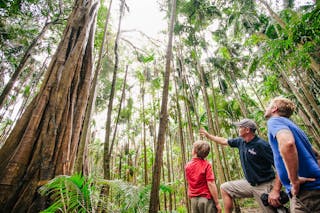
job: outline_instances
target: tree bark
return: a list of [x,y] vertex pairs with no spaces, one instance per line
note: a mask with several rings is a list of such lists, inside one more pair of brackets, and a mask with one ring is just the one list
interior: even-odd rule
[[101,66],[102,53],[104,52],[104,48],[106,40],[107,31],[107,27],[109,22],[111,6],[112,4],[112,0],[110,0],[107,14],[105,22],[103,37],[100,49],[97,63],[93,78],[92,83],[90,90],[90,94],[86,114],[84,125],[84,129],[85,131],[81,133],[81,140],[78,154],[77,155],[75,170],[76,171],[85,175],[89,175],[89,169],[87,163],[87,155],[86,157],[89,142],[90,142],[91,137],[90,136],[90,123],[93,112],[95,106],[97,86],[98,77],[100,72]]
[[37,193],[37,188],[57,175],[70,175],[73,171],[74,163],[77,151],[89,94],[88,93],[92,77],[92,66],[93,58],[92,53],[95,27],[95,23],[99,1],[91,0],[93,1],[76,1],[74,9],[70,16],[61,41],[47,71],[47,75],[43,83],[39,93],[32,101],[15,126],[13,130],[0,151],[0,208],[6,212],[38,212],[45,207],[45,198],[41,198]]
[[144,79],[141,86],[141,89],[142,109],[143,127],[143,144],[144,162],[144,178],[145,186],[149,185],[148,184],[148,173],[147,158],[147,154],[146,137],[146,128],[145,111],[145,92]]
[[[167,142],[166,140],[166,151],[167,167],[168,172],[167,179],[168,183],[171,183],[172,182],[171,178],[171,174],[172,170],[171,171],[172,163],[172,159],[170,157],[170,147],[169,145],[171,141],[171,137]],[[173,208],[172,192],[169,192],[169,212],[172,212]]]
[[[117,80],[118,64],[119,57],[118,54],[118,45],[120,37],[121,27],[122,18],[124,14],[125,2],[125,0],[121,0],[120,13],[119,18],[117,35],[116,37],[114,50],[115,58],[115,62],[114,66],[113,75],[109,100],[107,113],[106,128],[105,136],[104,149],[104,178],[106,179],[110,179],[110,166],[111,156],[109,155],[110,151],[111,153],[110,146],[111,122],[112,118],[111,117],[113,106],[113,101],[115,94],[116,78]],[[106,195],[108,195],[108,186],[106,189]]]
[[181,169],[183,172],[184,189],[185,201],[187,209],[187,212],[191,212],[191,204],[188,195],[187,191],[188,187],[186,177],[186,175],[184,171],[184,168],[187,162],[186,155],[186,151],[185,146],[186,148],[185,141],[183,135],[182,116],[181,110],[178,99],[179,95],[176,83],[175,82],[176,100],[176,111],[178,126],[178,132],[181,150],[181,156],[182,160],[181,165]]
[[[209,100],[208,95],[206,89],[204,75],[203,68],[201,67],[199,67],[199,72],[203,95],[205,107],[206,109],[208,121],[209,131],[212,134],[216,135],[216,133],[214,129],[214,125],[213,123],[211,110],[209,104]],[[218,169],[218,175],[219,179],[222,183],[226,181],[226,178],[225,178],[221,160],[220,158],[220,154],[219,149],[217,143],[215,143],[213,144],[214,148],[214,152],[216,156],[216,160],[214,163],[217,165]]]
[[169,34],[167,50],[166,55],[166,64],[164,80],[164,84],[162,96],[161,110],[160,115],[160,120],[158,136],[156,151],[155,162],[153,166],[153,173],[150,204],[149,205],[149,212],[154,213],[158,212],[159,206],[159,191],[161,171],[161,167],[163,159],[163,150],[168,119],[167,105],[168,101],[169,84],[171,67],[172,54],[172,50],[173,32],[176,13],[176,0],[173,0],[171,8],[170,21]]
[[281,65],[278,65],[280,72],[282,76],[286,82],[289,86],[295,96],[299,102],[303,105],[304,109],[306,109],[306,112],[309,117],[309,118],[312,123],[316,128],[316,129],[320,129],[319,118],[315,117],[312,113],[312,109],[309,103],[306,103],[305,99],[304,98],[300,93],[298,90],[292,83],[289,79],[287,75],[283,69],[282,69]]

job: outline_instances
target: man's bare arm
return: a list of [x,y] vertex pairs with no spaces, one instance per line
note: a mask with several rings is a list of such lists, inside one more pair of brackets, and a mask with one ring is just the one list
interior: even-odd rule
[[278,142],[279,148],[280,153],[282,157],[286,167],[290,181],[294,182],[298,180],[298,156],[294,137],[291,131],[287,129],[283,129],[278,132],[276,136]]
[[280,196],[280,192],[282,185],[280,180],[277,174],[276,173],[275,181],[274,179],[273,187],[269,194],[268,199],[269,204],[275,207],[277,207],[281,205],[281,204],[279,200]]
[[208,133],[205,129],[201,128],[199,131],[200,135],[205,137],[210,140],[222,145],[228,145],[228,140],[225,138],[217,136],[212,135]]
[[298,159],[298,155],[294,137],[291,131],[287,129],[283,129],[278,132],[276,136],[279,146],[279,150],[285,164],[290,182],[292,186],[292,187],[291,191],[292,195],[297,195],[300,189],[300,184],[304,183],[308,181],[315,181],[315,178],[303,177],[299,177],[298,174],[298,166],[299,164]]

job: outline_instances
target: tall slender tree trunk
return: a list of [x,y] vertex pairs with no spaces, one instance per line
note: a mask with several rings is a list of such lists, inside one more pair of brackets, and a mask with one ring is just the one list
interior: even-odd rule
[[[217,135],[221,135],[221,134],[219,126],[220,126],[219,121],[218,109],[217,102],[217,98],[215,89],[213,85],[214,85],[211,78],[212,95],[213,99],[214,121],[213,124],[215,131],[215,132]],[[221,151],[222,155],[221,165],[222,164],[223,164],[222,168],[223,168],[225,180],[230,180],[230,172],[229,167],[227,163],[225,149],[224,150],[221,146],[217,149],[222,148],[218,151]],[[223,183],[222,180],[220,180],[218,181],[219,185],[222,183]]]
[[320,141],[319,143],[318,138],[320,138],[320,136],[319,134],[310,121],[308,117],[304,111],[305,110],[299,109],[298,110],[298,114],[302,119],[305,124],[308,135],[318,148],[319,150],[320,146]]
[[[109,154],[113,150],[110,150],[111,144],[110,146],[111,125],[112,116],[113,104],[113,100],[115,95],[116,85],[117,76],[119,59],[118,50],[119,41],[120,37],[121,27],[122,18],[124,14],[125,2],[125,0],[121,0],[119,19],[117,32],[114,49],[115,59],[114,65],[113,76],[111,85],[111,89],[109,99],[107,114],[106,125],[105,137],[104,148],[104,178],[106,179],[110,179],[110,169],[111,157]],[[107,196],[108,194],[108,187],[107,187],[105,192]]]
[[[40,69],[40,70],[35,78],[32,83],[30,87],[30,91],[27,97],[24,98],[20,106],[18,111],[13,119],[13,122],[11,123],[16,123],[16,121],[20,118],[22,114],[25,110],[34,94],[36,94],[36,86],[44,74],[46,70],[46,65],[48,61],[49,57],[47,57],[43,62],[42,66]],[[5,123],[7,124],[3,127],[2,128],[2,133],[0,136],[0,146],[1,148],[3,144],[10,133],[14,126],[9,123]],[[9,107],[5,109],[3,109],[3,111],[4,113],[0,115],[0,122],[2,121],[4,114],[9,111],[8,115],[9,114],[12,115],[12,112],[10,112]],[[12,109],[16,110],[16,107],[12,108]]]
[[[231,85],[230,83],[230,86],[233,90],[233,92],[235,96],[238,101],[240,108],[241,111],[244,117],[248,117],[249,114],[247,108],[243,102],[242,98],[241,97],[240,90],[238,86],[238,84],[236,80],[236,78],[234,74],[234,70],[236,70],[236,68],[234,65],[233,68],[230,72],[231,80],[233,81]],[[234,90],[232,85],[234,85],[235,89]]]
[[278,65],[281,74],[284,79],[289,86],[293,93],[297,99],[303,106],[305,108],[311,122],[315,125],[316,129],[320,129],[319,118],[315,117],[312,113],[312,109],[309,103],[306,103],[305,99],[304,98],[300,93],[296,87],[292,83],[289,79],[287,75],[283,69],[282,68],[280,64],[279,67]]
[[142,110],[143,128],[143,144],[144,162],[144,182],[146,187],[148,184],[148,174],[147,157],[147,153],[146,136],[146,128],[145,111],[145,86],[144,81],[145,83],[144,79],[141,86],[141,92]]
[[175,20],[176,12],[176,0],[172,0],[170,19],[169,35],[166,56],[166,63],[164,79],[164,84],[162,98],[159,129],[158,136],[156,151],[155,162],[153,165],[153,173],[150,204],[149,205],[149,212],[154,213],[158,212],[159,206],[159,189],[160,183],[161,167],[163,159],[163,150],[165,139],[166,130],[168,121],[168,117],[167,106],[168,100],[169,84],[171,67],[172,55],[172,50],[173,32]]
[[300,72],[298,71],[294,73],[293,74],[299,79],[297,87],[302,89],[303,95],[304,96],[305,96],[309,104],[312,108],[316,118],[317,117],[318,117],[318,121],[320,124],[320,119],[319,121],[320,115],[320,108],[317,103],[317,101],[313,95],[309,90],[308,87],[305,82],[306,82],[306,79],[302,78]]
[[[170,148],[169,143],[170,145],[171,137],[170,139],[166,141],[166,151],[167,167],[168,172],[167,179],[168,183],[171,183],[172,179],[171,178],[172,169],[171,171],[172,164],[172,160],[170,156]],[[173,193],[169,192],[169,212],[172,212],[173,208],[172,194]],[[169,134],[170,136],[170,133]]]
[[185,201],[188,213],[189,212],[191,212],[191,206],[187,191],[188,186],[187,185],[186,175],[184,171],[184,168],[187,162],[186,155],[186,147],[184,138],[183,133],[182,119],[181,110],[178,99],[179,95],[176,83],[175,82],[176,99],[175,97],[176,105],[176,111],[178,126],[178,132],[181,150],[181,159],[182,157],[181,164],[181,169],[183,172],[184,189]]
[[122,108],[122,104],[125,99],[126,95],[126,88],[127,80],[128,68],[128,64],[126,67],[124,79],[123,83],[122,88],[121,96],[118,110],[117,115],[115,122],[115,125],[113,133],[112,138],[108,155],[109,155],[109,158],[111,158],[112,153],[115,142],[116,136],[118,125],[120,118],[120,116]]
[[[167,212],[167,196],[166,192],[163,192],[163,212]],[[162,180],[163,182],[167,181],[165,179],[165,168],[164,163],[163,161],[162,170]],[[161,211],[161,206],[160,209]]]
[[[205,84],[205,79],[204,72],[202,67],[199,67],[199,72],[203,95],[205,107],[206,109],[208,121],[209,131],[212,134],[216,135],[216,132],[214,132],[214,127],[212,117],[211,108],[210,110],[209,100]],[[216,156],[216,161],[214,162],[218,169],[218,175],[219,179],[221,182],[225,182],[226,180],[223,169],[220,157],[220,154],[218,146],[216,143],[213,144],[214,148],[214,152]]]
[[[188,125],[189,139],[192,144],[195,141],[193,133],[193,127],[192,129],[193,124],[191,116],[191,111],[189,105],[189,101],[188,103],[189,98],[186,87],[187,83],[186,82],[186,78],[183,65],[182,64],[182,59],[180,58],[178,58],[178,64],[180,72],[179,73],[179,80],[180,78],[183,90],[183,95],[185,96],[184,101],[185,112],[187,117]],[[193,100],[190,100],[191,104],[192,104]],[[178,80],[178,79],[176,79],[176,83]],[[198,122],[199,122],[198,118],[197,121]],[[197,123],[198,125],[199,127],[199,123]],[[197,114],[196,111],[195,114]],[[195,112],[195,109],[194,110]]]
[[42,39],[49,28],[51,26],[59,22],[59,19],[54,20],[56,21],[46,23],[42,29],[37,37],[33,39],[30,45],[26,50],[22,58],[21,59],[19,64],[17,68],[14,72],[9,81],[3,90],[0,96],[0,109],[2,108],[4,104],[6,99],[10,92],[14,84],[25,67],[25,66],[31,55],[32,50],[34,49],[38,42]]
[[86,109],[92,77],[93,56],[92,54],[96,17],[99,1],[84,1],[75,1],[75,7],[69,18],[64,34],[55,54],[52,58],[51,62],[39,93],[30,104],[17,123],[0,151],[0,209],[6,212],[38,212],[46,206],[45,198],[40,197],[37,193],[37,188],[57,175],[64,174],[68,175],[72,174],[76,157]]
[[[172,135],[170,132],[169,144],[169,148],[170,152],[169,155],[170,153],[171,167],[171,171],[174,171],[174,165],[172,161],[173,161],[173,145],[172,145],[174,140]],[[176,209],[177,209],[177,204],[176,191],[174,191],[173,194],[173,208]],[[172,182],[175,182],[175,172],[170,173],[172,174]]]

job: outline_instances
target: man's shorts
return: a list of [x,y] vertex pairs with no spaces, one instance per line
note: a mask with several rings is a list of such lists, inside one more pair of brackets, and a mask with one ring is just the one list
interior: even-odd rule
[[302,190],[297,194],[299,195],[293,196],[290,200],[290,212],[293,213],[311,213],[320,212],[320,190],[316,190],[306,191]]
[[273,207],[269,206],[264,206],[260,198],[263,193],[268,193],[271,191],[273,184],[273,180],[263,183],[260,184],[256,186],[252,186],[247,180],[243,179],[239,180],[237,180],[225,182],[226,183],[221,184],[220,188],[226,192],[233,198],[251,198],[253,197],[258,203],[263,212],[274,213]]

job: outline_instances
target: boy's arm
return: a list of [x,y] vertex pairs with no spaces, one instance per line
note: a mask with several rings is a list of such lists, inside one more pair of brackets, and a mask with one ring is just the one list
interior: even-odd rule
[[207,181],[207,184],[211,195],[216,207],[219,213],[220,211],[221,213],[221,209],[218,198],[218,192],[217,187],[214,180],[210,181]]

